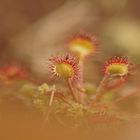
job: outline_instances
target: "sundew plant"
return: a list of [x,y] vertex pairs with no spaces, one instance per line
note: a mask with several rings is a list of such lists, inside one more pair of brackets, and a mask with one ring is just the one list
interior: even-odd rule
[[[121,90],[125,84],[129,81],[130,76],[134,75],[134,65],[130,60],[129,56],[113,56],[104,61],[104,63],[100,66],[99,73],[101,77],[99,84],[95,86],[95,84],[91,83],[87,84],[84,78],[84,68],[88,62],[89,57],[96,58],[97,52],[100,53],[99,44],[95,36],[90,33],[82,31],[75,34],[71,37],[70,37],[65,45],[67,52],[58,55],[53,53],[48,60],[48,64],[46,66],[49,72],[50,80],[53,80],[53,85],[46,82],[42,82],[38,80],[34,80],[28,73],[27,71],[17,64],[10,64],[2,67],[0,71],[0,77],[3,85],[8,86],[19,80],[22,81],[18,90],[21,96],[28,100],[33,109],[42,114],[42,126],[46,127],[48,123],[54,122],[66,127],[75,129],[84,126],[91,129],[97,125],[108,124],[112,125],[113,124],[120,123],[127,121],[133,117],[133,116],[120,109],[120,102],[127,102],[127,98],[131,96],[135,96],[135,94],[131,93],[124,95],[121,94]],[[59,80],[64,82],[58,86]],[[57,81],[54,80],[57,79]]]

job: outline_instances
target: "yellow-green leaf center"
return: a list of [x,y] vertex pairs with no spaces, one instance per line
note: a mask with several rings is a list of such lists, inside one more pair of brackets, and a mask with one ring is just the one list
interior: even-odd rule
[[59,63],[61,64],[56,64],[56,73],[60,76],[66,79],[71,78],[73,74],[73,69],[71,65],[64,63]]
[[120,75],[121,76],[127,75],[128,71],[128,65],[126,64],[110,64],[112,65],[108,66],[107,71],[108,74]]
[[74,52],[74,53],[78,53],[79,55],[83,57],[87,55],[88,55],[93,52],[94,47],[92,43],[93,42],[91,42],[87,40],[78,39],[73,41],[70,43],[70,50]]

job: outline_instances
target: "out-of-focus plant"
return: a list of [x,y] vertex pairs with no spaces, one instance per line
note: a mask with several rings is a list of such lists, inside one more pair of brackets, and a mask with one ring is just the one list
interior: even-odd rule
[[17,64],[12,64],[8,65],[9,64],[2,66],[0,69],[0,77],[1,81],[2,81],[6,84],[10,84],[11,83],[15,80],[22,79],[23,80],[27,80],[29,77],[28,72],[21,66]]
[[[82,91],[83,89],[83,79],[84,81],[83,74],[85,61],[88,59],[85,59],[89,56],[91,56],[95,54],[97,50],[97,42],[95,36],[94,36],[91,34],[84,31],[80,31],[79,33],[73,35],[69,40],[67,44],[69,51],[73,53],[73,55],[74,53],[76,58],[77,56],[81,70],[81,83],[80,81],[79,86],[81,90]],[[85,97],[80,97],[82,101],[83,100],[84,100],[83,98]],[[83,95],[81,91],[81,96],[83,96]]]
[[77,56],[75,57],[78,57],[80,64],[82,60],[83,62],[86,56],[87,58],[87,56],[95,54],[95,53],[97,49],[97,42],[95,36],[92,35],[92,34],[82,31],[79,32],[81,33],[74,34],[70,39],[67,45],[68,45],[69,50]]
[[11,84],[17,81],[27,81],[31,83],[38,84],[40,84],[40,81],[38,80],[34,80],[36,79],[32,78],[32,74],[31,76],[29,71],[30,70],[28,70],[23,66],[19,63],[14,62],[10,62],[10,64],[7,63],[7,64],[0,67],[0,79],[2,82],[3,83],[6,85],[13,85]]
[[[97,43],[96,39],[92,34],[82,31],[81,31],[78,33],[73,35],[69,40],[67,44],[69,51],[75,54],[75,57],[77,57],[79,61],[80,66],[82,70],[82,73],[83,71],[83,67],[86,57],[91,56],[96,53],[97,47]],[[83,77],[83,73],[81,74]]]

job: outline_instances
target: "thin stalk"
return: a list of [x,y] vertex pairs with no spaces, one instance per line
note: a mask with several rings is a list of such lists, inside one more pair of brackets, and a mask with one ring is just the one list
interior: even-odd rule
[[104,88],[109,77],[109,75],[105,75],[101,81],[96,91],[96,95],[95,96],[94,101],[99,101],[104,94]]
[[108,89],[106,90],[112,90],[117,88],[124,84],[126,81],[125,79],[121,77],[122,78],[120,78],[115,81],[110,80],[112,81],[112,82],[108,84],[106,88]]
[[67,81],[68,89],[69,87],[70,94],[74,100],[75,101],[77,102],[77,100],[74,94],[72,86],[71,81],[70,79],[65,80]]
[[49,102],[48,110],[47,111],[46,116],[43,122],[42,127],[44,127],[48,121],[51,110],[51,107],[53,102],[55,91],[56,90],[52,90],[51,95]]
[[50,96],[49,106],[51,106],[53,102],[54,95],[55,91],[52,91],[51,98]]
[[84,58],[80,58],[79,56],[79,62],[80,70],[81,76],[80,74],[81,78],[80,76],[79,86],[78,84],[79,88],[78,86],[79,90],[78,98],[81,104],[82,102],[84,105],[85,101],[85,94],[83,93],[84,79]]
[[84,77],[83,75],[84,71],[84,59],[80,59],[79,61],[80,71],[81,69],[80,73],[81,71],[81,77],[79,78],[81,78],[80,82],[80,86],[83,87]]

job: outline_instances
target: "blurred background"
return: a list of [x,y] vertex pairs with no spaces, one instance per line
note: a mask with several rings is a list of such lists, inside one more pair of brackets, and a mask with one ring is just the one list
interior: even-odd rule
[[[124,93],[134,91],[139,87],[140,79],[139,71],[140,57],[140,0],[0,0],[0,67],[7,63],[16,62],[20,63],[24,66],[28,67],[29,70],[39,78],[47,81],[49,78],[47,65],[48,59],[51,55],[66,51],[65,46],[69,37],[82,29],[90,32],[96,36],[99,46],[99,52],[93,57],[88,58],[86,64],[84,80],[89,83],[94,84],[92,83],[98,84],[101,78],[100,67],[105,60],[114,55],[127,55],[134,64],[136,64],[136,72],[135,76],[131,77],[125,88]],[[0,98],[0,114],[1,130],[0,137],[4,140],[11,139],[12,135],[19,139],[25,138],[24,133],[25,129],[29,135],[31,134],[34,138],[34,133],[38,135],[38,127],[43,119],[31,109],[27,103],[27,106],[23,105],[23,99],[19,99],[16,92],[18,87],[12,91],[6,87],[3,90],[2,85],[0,92],[5,94],[4,96],[0,94],[3,98]],[[126,106],[130,107],[131,111],[135,110],[132,106],[127,104]],[[137,112],[139,112],[140,104],[138,103],[138,107]],[[8,139],[3,139],[8,136]],[[34,130],[35,132],[31,131],[29,130]],[[37,139],[41,136],[40,134]]]
[[[74,0],[11,0],[0,0],[0,62],[1,64],[12,60],[27,63],[31,70],[40,77],[44,77],[46,74],[46,65],[48,57],[52,54],[57,54],[59,51],[64,50],[67,40],[73,33],[77,32],[82,29],[89,31],[94,34],[97,38],[100,49],[99,53],[94,58],[90,58],[87,69],[85,69],[85,79],[93,82],[98,81],[99,74],[94,76],[93,70],[94,68],[95,73],[99,71],[100,66],[105,59],[113,55],[127,55],[135,62],[139,65],[140,53],[140,26],[139,22],[140,13],[139,4],[140,4],[139,0]],[[92,72],[93,77],[89,76]]]

